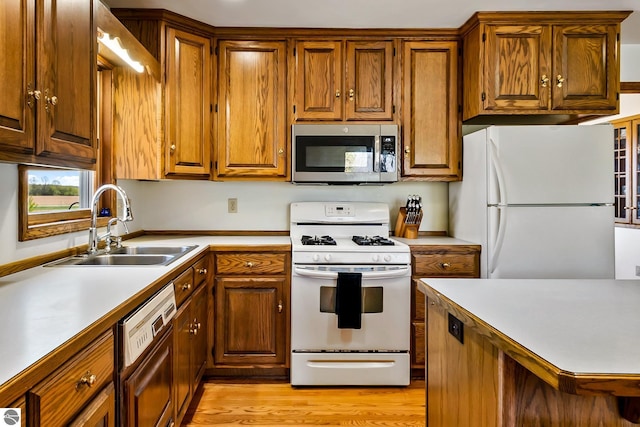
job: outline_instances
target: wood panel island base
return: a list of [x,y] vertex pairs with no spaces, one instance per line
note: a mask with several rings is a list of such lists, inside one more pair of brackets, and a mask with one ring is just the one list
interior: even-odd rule
[[637,314],[640,305],[640,281],[590,280],[422,279],[418,289],[426,295],[426,344],[427,366],[426,371],[427,423],[428,427],[444,427],[581,426],[629,427],[640,424],[640,341],[637,336],[640,318]]

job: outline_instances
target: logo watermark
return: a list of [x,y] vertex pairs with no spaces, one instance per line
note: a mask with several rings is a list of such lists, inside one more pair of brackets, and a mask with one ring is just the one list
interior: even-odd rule
[[3,416],[0,420],[0,426],[15,426],[19,427],[21,424],[21,408],[0,408],[0,414]]

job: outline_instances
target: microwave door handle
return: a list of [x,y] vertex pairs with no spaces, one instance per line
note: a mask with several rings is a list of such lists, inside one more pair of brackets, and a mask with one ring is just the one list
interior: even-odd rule
[[380,158],[381,154],[380,141],[380,135],[375,135],[374,140],[374,152],[373,156],[374,160],[373,168],[373,172],[379,172],[380,168]]

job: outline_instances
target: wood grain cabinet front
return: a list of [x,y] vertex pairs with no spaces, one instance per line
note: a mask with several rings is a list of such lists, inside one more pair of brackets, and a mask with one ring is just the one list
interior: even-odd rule
[[620,23],[630,12],[570,13],[479,13],[474,15],[463,28],[464,55],[463,60],[465,72],[463,76],[464,97],[463,120],[499,114],[520,115],[576,115],[593,114],[608,115],[617,113],[619,109],[619,45]]
[[425,341],[427,337],[425,307],[425,297],[418,289],[417,283],[422,278],[428,277],[455,278],[480,278],[480,246],[474,245],[426,245],[411,247],[412,259],[412,315],[411,334],[412,376],[419,378],[424,377],[426,360],[425,351]]
[[96,56],[97,44],[95,23],[93,18],[94,0],[41,1],[29,0],[3,0],[0,4],[0,14],[3,18],[3,24],[0,28],[0,48],[3,58],[0,62],[0,91],[2,98],[0,105],[0,160],[89,169],[94,169],[97,153],[96,130]]
[[458,75],[458,41],[403,41],[402,113],[403,117],[402,138],[402,180],[455,181],[461,179],[461,136],[459,116]]
[[295,120],[327,120],[331,121],[354,120],[373,120],[377,121],[393,119],[393,67],[396,43],[392,40],[341,40],[297,40],[294,48],[295,70]]
[[[206,255],[187,269],[174,280],[178,310],[173,322],[174,328],[173,360],[176,425],[180,425],[194,396],[203,374],[206,366],[207,358],[208,319],[209,317],[207,292],[210,288],[208,284],[211,269],[209,268],[210,256]],[[182,294],[178,299],[178,288]]]
[[30,425],[46,427],[64,426],[74,422],[78,425],[87,425],[90,420],[100,419],[108,420],[107,426],[115,426],[115,400],[113,391],[114,365],[114,334],[110,331],[103,335],[94,343],[84,349],[28,392],[27,397],[27,404],[31,418]]
[[227,180],[249,180],[253,179],[286,180],[289,176],[289,162],[288,125],[286,111],[287,76],[286,55],[287,42],[282,40],[247,41],[243,40],[218,40],[217,45],[218,79],[216,112],[216,139],[214,160],[215,164],[214,179]]
[[214,366],[217,374],[226,372],[238,374],[262,368],[264,373],[269,371],[282,373],[288,365],[290,269],[290,253],[232,252],[234,253],[216,253],[215,288],[215,319]]

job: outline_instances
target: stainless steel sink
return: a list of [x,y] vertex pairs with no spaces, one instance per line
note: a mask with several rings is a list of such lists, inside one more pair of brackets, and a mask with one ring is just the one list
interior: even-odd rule
[[95,255],[75,256],[66,258],[46,264],[45,267],[64,266],[154,266],[167,265],[197,247],[198,246],[182,246],[172,247],[150,246],[123,247],[114,249],[109,253],[100,253]]

